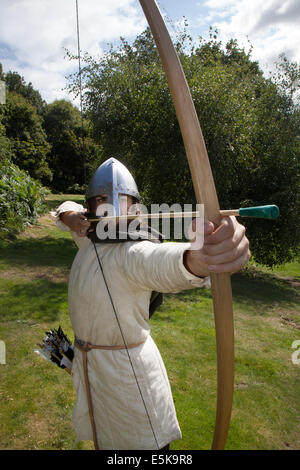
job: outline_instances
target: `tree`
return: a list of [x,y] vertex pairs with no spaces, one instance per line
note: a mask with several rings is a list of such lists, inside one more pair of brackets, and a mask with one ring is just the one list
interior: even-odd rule
[[0,81],[4,81],[4,77],[2,65],[0,62]]
[[83,191],[85,183],[85,169],[89,172],[93,169],[99,160],[100,147],[94,144],[88,136],[87,122],[81,122],[81,116],[79,110],[69,102],[65,100],[57,100],[45,107],[44,120],[43,125],[48,137],[48,140],[51,145],[51,151],[48,157],[48,162],[53,174],[52,189],[57,191],[72,192]]
[[[44,157],[49,149],[49,146],[45,139],[45,135],[41,127],[41,117],[37,116],[36,108],[26,100],[23,96],[13,92],[8,92],[6,105],[0,106],[0,238],[9,238],[24,230],[25,226],[36,221],[37,216],[45,211],[44,198],[47,191],[40,183],[29,176],[28,172],[20,169],[13,161],[18,161],[20,165],[28,168],[35,177],[44,178],[51,176]],[[5,79],[2,68],[0,63],[0,79]]]
[[[278,204],[283,215],[277,222],[251,221],[246,222],[254,256],[257,261],[271,265],[291,259],[297,251],[300,239],[299,202],[299,109],[293,102],[287,89],[264,77],[257,63],[251,60],[251,49],[248,54],[233,40],[229,41],[224,48],[218,40],[216,32],[211,31],[209,41],[201,39],[196,46],[187,35],[182,34],[177,43],[177,49],[187,77],[201,125],[214,174],[221,206],[225,209],[247,205]],[[182,140],[166,80],[150,33],[148,29],[130,45],[123,39],[118,50],[111,49],[99,62],[86,55],[86,65],[82,72],[82,80],[85,88],[84,99],[86,114],[92,124],[93,137],[102,143],[104,157],[117,156],[133,171],[147,203],[194,203],[193,189]],[[78,84],[75,77],[69,87],[75,89]]]
[[291,106],[295,102],[299,104],[300,98],[299,92],[300,90],[300,65],[295,62],[290,62],[284,53],[279,55],[279,62],[276,62],[276,67],[277,71],[273,75],[273,81],[277,84],[278,88],[282,91],[283,95],[290,98],[290,102]]
[[37,113],[35,107],[26,100],[23,96],[13,92],[8,92],[7,97],[6,104],[4,108],[2,122],[6,130],[6,135],[10,140],[13,150],[12,161],[22,169],[26,170],[32,177],[37,179],[46,184],[51,181],[52,175],[47,163],[46,158],[50,150],[50,146],[47,141],[47,137],[42,125],[42,119]]
[[13,152],[12,145],[10,141],[7,137],[6,135],[5,128],[1,123],[1,113],[0,116],[0,165],[1,165],[7,162],[11,161],[11,160],[13,156]]
[[42,114],[46,103],[42,98],[39,92],[33,88],[32,83],[26,83],[23,77],[16,72],[8,71],[4,76],[3,80],[5,80],[7,88],[11,92],[17,93],[22,96],[28,101],[35,107],[38,114]]

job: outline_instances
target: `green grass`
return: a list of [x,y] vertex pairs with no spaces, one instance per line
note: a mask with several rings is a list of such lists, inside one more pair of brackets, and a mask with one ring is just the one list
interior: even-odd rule
[[[77,249],[68,233],[58,230],[48,216],[43,216],[37,225],[29,228],[14,241],[0,243],[0,339],[6,343],[6,365],[0,364],[0,449],[93,449],[92,443],[77,443],[71,420],[75,397],[71,377],[65,372],[39,358],[33,351],[47,330],[61,326],[73,340],[73,335],[68,314],[67,295],[68,272]],[[273,271],[250,265],[248,269],[232,277],[235,319],[235,389],[232,418],[226,449],[300,449],[300,366],[292,363],[292,342],[300,339],[299,285],[300,275],[300,263],[296,261]],[[210,449],[214,427],[216,400],[216,367],[215,334],[211,294],[207,289],[194,290],[165,296],[163,305],[151,320],[152,334],[161,352],[168,371],[183,439],[172,443],[171,449]],[[49,207],[53,208],[66,199],[74,200],[74,196],[52,195],[49,199]],[[76,196],[77,201],[82,201],[81,196]]]

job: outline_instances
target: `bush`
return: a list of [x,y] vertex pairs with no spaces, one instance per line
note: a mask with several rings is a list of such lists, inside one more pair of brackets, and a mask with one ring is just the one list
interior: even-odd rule
[[35,222],[38,215],[43,214],[46,210],[46,206],[44,202],[44,197],[49,192],[36,181],[29,176],[25,171],[21,170],[15,165],[10,162],[3,162],[0,168],[0,238],[6,238],[13,237],[24,229],[28,225]]

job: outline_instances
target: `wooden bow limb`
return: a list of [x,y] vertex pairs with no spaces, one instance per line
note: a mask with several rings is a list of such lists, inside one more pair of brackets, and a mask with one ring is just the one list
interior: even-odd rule
[[[220,208],[207,152],[199,122],[187,82],[178,57],[158,8],[154,0],[139,0],[153,34],[166,74],[180,127],[187,155],[197,201],[198,204],[204,204],[205,210],[205,217],[213,222],[217,227],[220,223]],[[233,313],[231,283],[229,274],[217,274],[211,273],[211,280],[216,332],[218,383],[216,420],[212,449],[223,449],[225,446],[230,422],[233,396],[234,380],[234,336]]]

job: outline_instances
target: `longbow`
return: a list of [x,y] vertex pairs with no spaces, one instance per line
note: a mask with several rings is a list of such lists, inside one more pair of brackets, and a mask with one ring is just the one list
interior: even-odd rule
[[[206,218],[213,222],[217,227],[220,223],[220,209],[214,181],[208,156],[200,125],[191,95],[180,61],[159,10],[154,0],[139,0],[155,40],[167,78],[184,142],[196,197],[198,204],[204,204]],[[227,437],[231,417],[234,383],[234,333],[232,295],[230,274],[219,274],[211,273],[211,279],[216,335],[217,361],[217,408],[214,434],[212,446],[212,450],[224,449]]]

